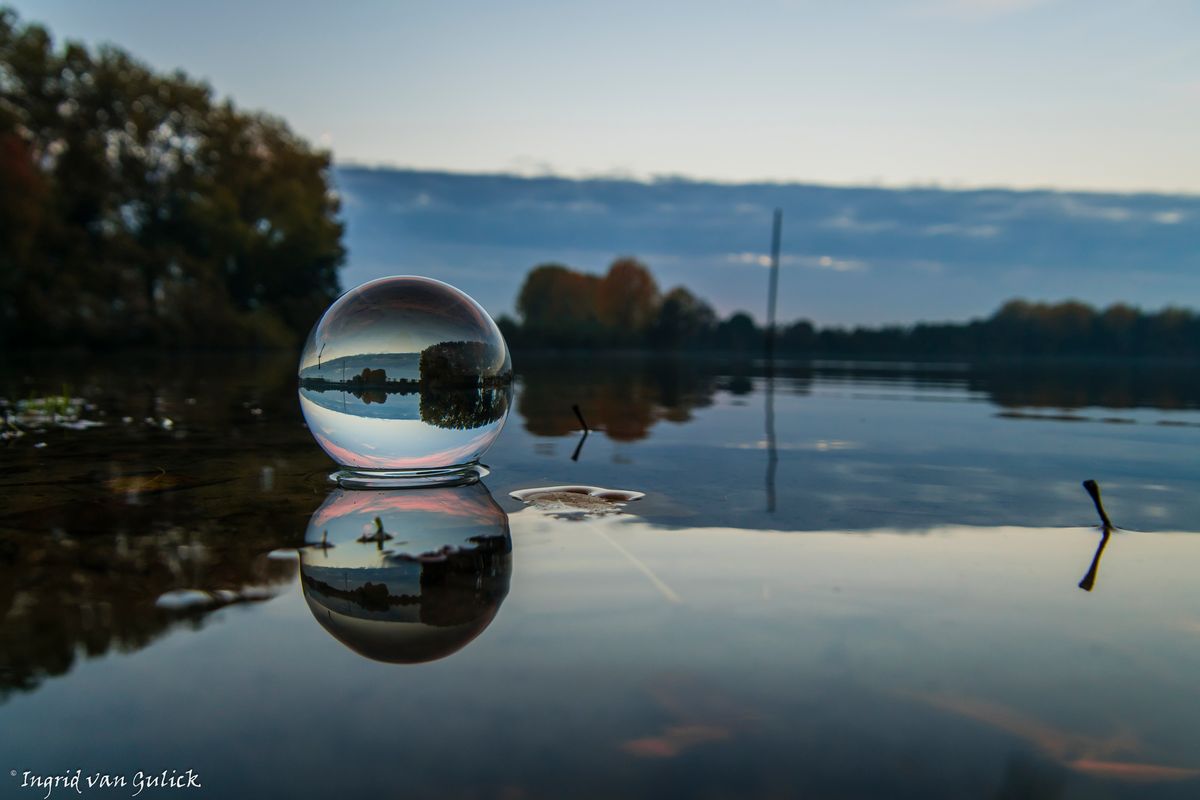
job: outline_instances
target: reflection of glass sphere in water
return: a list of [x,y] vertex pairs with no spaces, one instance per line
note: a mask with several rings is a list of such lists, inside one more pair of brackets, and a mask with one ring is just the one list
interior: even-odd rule
[[456,652],[478,636],[492,622],[508,592],[511,573],[511,542],[507,517],[481,482],[463,486],[397,491],[335,490],[311,518],[301,554],[301,579],[304,596],[314,617],[335,639],[364,657],[391,663],[418,663],[439,659]]
[[308,426],[320,445],[344,470],[335,476],[346,486],[428,485],[474,479],[478,473],[472,469],[499,434],[510,408],[512,378],[511,360],[503,336],[486,311],[468,296],[443,282],[421,277],[390,277],[369,282],[351,290],[335,301],[313,328],[301,354],[299,368],[300,404]]

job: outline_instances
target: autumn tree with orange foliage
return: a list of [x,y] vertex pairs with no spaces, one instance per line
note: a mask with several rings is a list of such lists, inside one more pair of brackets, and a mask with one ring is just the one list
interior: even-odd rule
[[[805,319],[781,327],[777,341],[778,353],[798,356],[1018,358],[1036,357],[1137,358],[1142,357],[1200,359],[1200,314],[1184,308],[1167,308],[1151,313],[1119,303],[1100,310],[1075,300],[1053,303],[1010,300],[988,318],[959,323],[922,323],[871,328],[817,328]],[[528,275],[517,303],[524,324],[502,317],[500,327],[511,344],[521,347],[647,348],[657,350],[762,353],[766,334],[750,314],[738,310],[720,321],[711,306],[681,286],[661,295],[650,271],[634,258],[620,258],[603,277],[575,271],[557,264],[539,266]]]
[[654,322],[659,310],[661,299],[657,283],[646,266],[634,258],[622,257],[613,262],[604,278],[600,282],[597,303],[597,309],[601,324],[614,342],[628,344],[641,343]]
[[529,273],[518,295],[517,306],[522,324],[506,319],[499,321],[506,337],[524,345],[559,347],[639,347],[644,346],[669,347],[693,346],[707,341],[708,333],[716,326],[716,316],[711,307],[682,287],[675,287],[663,297],[650,270],[636,258],[624,257],[616,259],[603,277],[573,270],[558,264],[542,264]]

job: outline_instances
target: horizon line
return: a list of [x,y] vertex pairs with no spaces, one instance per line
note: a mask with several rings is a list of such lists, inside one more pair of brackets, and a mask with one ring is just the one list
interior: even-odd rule
[[385,161],[370,162],[353,159],[337,159],[331,151],[327,150],[332,168],[388,172],[435,174],[461,177],[511,178],[521,180],[554,180],[573,183],[602,182],[636,184],[646,186],[675,183],[726,187],[807,188],[846,190],[905,191],[921,191],[963,194],[989,192],[1003,192],[1017,194],[1053,194],[1140,197],[1162,197],[1200,199],[1200,190],[1151,188],[1133,189],[1039,185],[961,184],[947,184],[936,181],[901,183],[850,181],[820,181],[797,178],[732,180],[674,173],[588,172],[572,173],[553,170],[535,172],[510,169],[477,170],[407,165]]

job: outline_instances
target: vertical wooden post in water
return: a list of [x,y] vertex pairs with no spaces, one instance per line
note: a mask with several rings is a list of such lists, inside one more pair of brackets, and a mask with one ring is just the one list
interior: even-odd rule
[[766,338],[766,385],[765,408],[765,431],[768,449],[768,460],[766,480],[767,512],[774,513],[776,505],[775,473],[778,459],[777,455],[774,418],[774,366],[773,362],[775,341],[776,305],[780,251],[782,209],[775,209],[773,221]]
[[766,355],[769,361],[773,356],[774,352],[776,329],[776,310],[781,239],[782,210],[778,208],[774,212],[772,234],[771,254],[768,299],[766,341]]

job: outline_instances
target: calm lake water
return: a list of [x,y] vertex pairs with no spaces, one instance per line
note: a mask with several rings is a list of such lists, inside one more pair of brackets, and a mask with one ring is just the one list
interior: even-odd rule
[[[333,467],[302,425],[292,358],[139,358],[6,363],[0,381],[7,414],[25,433],[0,442],[0,796],[45,797],[46,788],[21,787],[25,775],[123,775],[130,785],[107,792],[81,785],[83,796],[130,797],[137,773],[196,772],[203,790],[146,789],[139,797],[539,797],[1100,798],[1200,796],[1200,494],[1200,375],[1194,365],[1006,365],[852,363],[747,364],[681,359],[514,357],[518,393],[482,486],[403,493],[342,492],[325,481]],[[645,492],[617,513],[516,501],[510,491],[568,483]],[[1116,529],[1106,538],[1081,480],[1097,479]],[[83,403],[57,402],[58,421],[37,422],[37,398],[57,393]],[[357,542],[376,530],[375,517],[393,538]],[[583,440],[574,403],[594,430]]]

